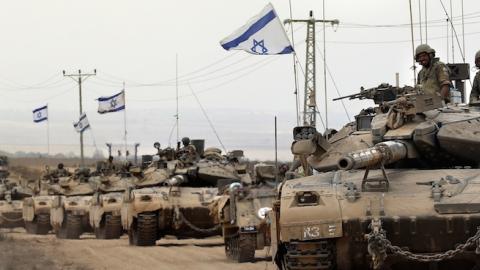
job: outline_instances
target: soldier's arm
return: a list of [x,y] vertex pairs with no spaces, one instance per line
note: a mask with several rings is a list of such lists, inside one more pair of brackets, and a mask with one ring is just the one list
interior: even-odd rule
[[477,73],[474,79],[473,85],[471,90],[470,97],[469,101],[471,102],[473,101],[477,101],[479,100],[480,92],[480,72],[478,73]]
[[448,68],[444,65],[439,65],[439,67],[437,69],[437,74],[438,82],[439,80],[441,86],[440,93],[443,99],[448,100],[449,98],[449,93],[450,81]]

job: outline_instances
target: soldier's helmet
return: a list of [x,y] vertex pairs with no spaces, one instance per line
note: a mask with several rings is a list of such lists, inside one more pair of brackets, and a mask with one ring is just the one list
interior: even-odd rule
[[183,139],[181,140],[183,145],[189,145],[190,143],[190,139],[187,137],[183,137],[185,138],[181,138]]
[[62,169],[64,168],[64,164],[63,163],[59,163],[57,166],[57,168],[61,170]]
[[415,58],[417,61],[418,56],[423,53],[431,54],[435,54],[435,50],[432,48],[427,44],[421,44],[416,48],[415,53]]

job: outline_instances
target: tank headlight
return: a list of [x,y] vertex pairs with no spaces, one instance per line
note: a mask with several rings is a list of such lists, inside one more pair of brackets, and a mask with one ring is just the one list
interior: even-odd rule
[[107,203],[115,203],[118,201],[114,198],[109,198],[107,201]]
[[42,201],[41,200],[38,204],[41,206],[45,206],[48,204],[46,202]]
[[67,203],[71,206],[75,206],[79,204],[78,203],[74,201]]
[[152,197],[148,195],[143,195],[140,197],[140,201],[146,202],[147,201],[151,201],[152,199]]
[[306,191],[301,191],[303,192],[298,192],[296,195],[296,201],[298,205],[317,205],[319,201],[319,196],[316,192]]
[[264,207],[260,208],[257,212],[257,216],[261,219],[265,219],[267,215],[268,212],[272,210],[272,208],[268,207]]

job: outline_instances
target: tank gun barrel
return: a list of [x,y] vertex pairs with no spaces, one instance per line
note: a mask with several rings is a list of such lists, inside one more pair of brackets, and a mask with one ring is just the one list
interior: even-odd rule
[[398,91],[398,89],[386,83],[383,83],[378,86],[366,89],[363,87],[360,88],[360,92],[353,94],[332,99],[334,101],[341,100],[347,98],[351,100],[354,99],[361,99],[359,100],[368,99],[374,99],[375,104],[379,104],[384,101],[389,101],[395,99]]
[[395,141],[387,141],[385,142],[379,143],[372,147],[363,150],[351,152],[339,160],[337,164],[338,168],[342,170],[348,170],[369,167],[377,166],[381,164],[387,164],[395,162],[402,159],[406,158],[407,154],[407,147],[403,143]]

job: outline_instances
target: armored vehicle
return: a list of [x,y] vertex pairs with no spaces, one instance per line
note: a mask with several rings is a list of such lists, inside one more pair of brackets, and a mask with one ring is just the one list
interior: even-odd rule
[[270,213],[273,257],[280,269],[479,269],[480,233],[480,168],[480,112],[473,107],[451,106],[442,106],[436,96],[427,96],[418,88],[397,89],[395,96],[389,98],[376,90],[375,100],[379,107],[361,112],[354,123],[349,123],[327,140],[312,127],[299,127],[294,129],[293,154],[306,156],[307,163],[317,172],[313,175],[286,181],[281,186],[278,199]]
[[23,199],[32,197],[32,191],[26,187],[21,186],[19,183],[11,182],[5,178],[4,180],[0,180],[0,227],[14,228],[15,227],[24,227],[24,220],[22,215],[23,207]]
[[90,225],[93,229],[97,239],[115,239],[120,237],[123,233],[123,228],[121,222],[121,209],[123,201],[123,196],[129,185],[132,185],[138,179],[130,174],[116,174],[118,175],[100,176],[92,176],[89,181],[95,183],[96,187],[96,191],[93,196],[89,211],[89,217]]
[[247,186],[237,182],[229,185],[224,194],[214,201],[211,208],[212,213],[217,223],[222,224],[222,233],[225,245],[225,251],[227,258],[237,262],[252,262],[255,258],[255,250],[262,250],[266,246],[270,246],[270,229],[266,219],[266,213],[272,209],[272,205],[276,195],[275,185],[271,186],[270,184],[275,182],[276,174],[276,169],[274,165],[260,164],[254,165],[255,181],[253,185]]
[[38,188],[36,188],[34,193],[32,197],[26,198],[23,201],[22,216],[24,220],[27,233],[34,234],[48,234],[52,228],[50,222],[50,212],[53,200],[55,196],[49,191],[50,185],[48,180],[42,179],[38,181]]
[[23,199],[32,195],[32,191],[26,188],[28,187],[23,187],[21,181],[15,181],[11,178],[9,178],[10,174],[8,170],[8,161],[7,157],[2,156],[0,159],[0,227],[9,228],[20,227],[24,227],[24,221],[22,217]]
[[203,143],[197,143],[196,148],[198,157],[202,156],[207,157],[192,163],[189,157],[189,162],[185,162],[180,159],[164,159],[160,156],[144,174],[147,175],[148,170],[152,170],[152,178],[157,180],[155,185],[145,185],[141,180],[136,189],[127,192],[122,211],[122,224],[128,232],[130,245],[149,246],[154,245],[156,241],[167,234],[174,235],[178,237],[191,237],[200,238],[220,234],[219,226],[215,225],[210,215],[208,206],[218,193],[217,183],[220,179],[224,185],[233,181],[239,181],[245,175],[237,173],[235,167],[228,162],[225,157],[217,159],[220,155],[214,155],[213,159],[209,153],[218,151],[203,150]]
[[51,186],[55,194],[50,211],[50,218],[51,224],[58,238],[74,239],[78,239],[82,233],[92,231],[89,221],[89,214],[90,206],[95,189],[95,183],[86,182],[89,172],[87,170],[78,172],[74,176],[66,177],[60,177],[57,185]]

